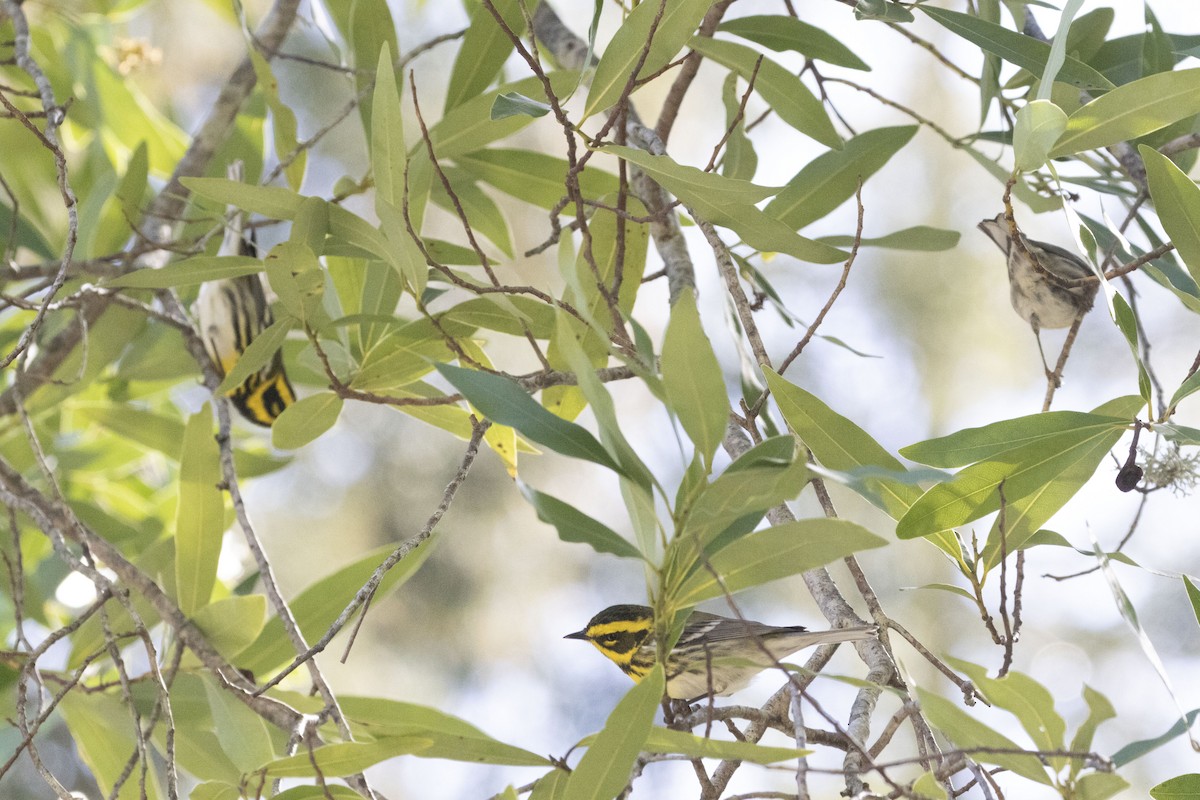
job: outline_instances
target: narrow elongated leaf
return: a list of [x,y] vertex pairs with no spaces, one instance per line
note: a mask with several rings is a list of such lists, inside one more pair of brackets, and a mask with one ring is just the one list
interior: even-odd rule
[[[292,612],[301,632],[310,642],[321,636],[344,609],[378,566],[395,549],[391,544],[370,552],[363,557],[305,588],[291,603]],[[296,655],[277,616],[269,620],[256,640],[235,658],[237,667],[262,675],[290,661]],[[439,538],[436,533],[408,554],[383,577],[375,596],[377,602],[413,575],[433,550]]]
[[382,738],[371,742],[348,742],[329,744],[310,751],[259,764],[266,776],[272,778],[294,777],[298,778],[315,777],[318,773],[325,777],[339,777],[358,773],[371,766],[394,757],[419,753],[432,745],[431,739],[416,736],[399,736]]
[[899,452],[907,458],[921,463],[944,468],[966,465],[991,458],[999,458],[1014,450],[1043,441],[1055,440],[1060,434],[1075,432],[1085,433],[1105,431],[1116,425],[1127,424],[1132,420],[1124,420],[1105,415],[1071,411],[1053,411],[1004,420],[980,427],[963,429],[954,433],[901,448]]
[[[955,745],[962,748],[993,748],[999,751],[1012,751],[1021,749],[1018,744],[975,719],[952,702],[918,687],[916,691],[923,711],[931,723]],[[1033,755],[1026,756],[1003,752],[974,751],[971,756],[974,760],[1007,768],[1016,774],[1047,786],[1052,783],[1038,757]]]
[[407,165],[407,151],[404,133],[404,123],[400,102],[400,94],[395,77],[389,45],[385,43],[379,53],[373,99],[371,138],[371,160],[375,178],[375,194],[377,210],[380,203],[386,203],[398,209],[403,204],[404,176]]
[[[548,210],[553,209],[566,194],[565,181],[569,166],[567,161],[545,153],[528,150],[493,148],[459,156],[455,161],[463,168],[479,179],[516,198]],[[596,198],[617,192],[619,185],[617,177],[611,173],[589,166],[579,174],[580,189],[585,197]],[[562,213],[575,213],[567,205]]]
[[[512,38],[497,22],[491,10],[481,4],[476,7],[451,71],[444,112],[448,112],[457,106],[481,93],[492,81],[513,50]],[[493,5],[509,30],[518,37],[524,35],[525,21],[519,0],[493,0]],[[524,4],[531,15],[537,3]]]
[[491,420],[515,429],[528,439],[565,455],[590,461],[618,472],[623,471],[595,437],[585,429],[556,416],[539,405],[514,382],[500,376],[440,363],[435,366],[441,374],[477,408]]
[[771,107],[783,121],[801,133],[833,149],[842,148],[842,142],[821,102],[797,76],[752,48],[733,42],[697,36],[692,38],[689,46],[706,57],[736,72],[747,81],[754,75],[756,63],[758,68],[753,88]]
[[[813,453],[818,462],[831,469],[849,471],[864,467],[877,467],[890,472],[904,473],[906,468],[868,433],[848,419],[838,414],[814,395],[787,381],[768,368],[765,372],[768,385],[787,423]],[[902,482],[881,478],[870,481],[875,491],[866,498],[898,520],[923,493],[918,487]]]
[[[533,117],[518,115],[495,120],[489,116],[497,96],[508,93],[516,93],[540,102],[547,100],[544,87],[539,77],[531,77],[503,85],[462,103],[447,113],[428,130],[438,158],[452,158],[481,149],[494,141],[507,137],[523,128],[533,121]],[[577,73],[570,71],[558,71],[547,74],[555,95],[561,97],[569,93],[577,80]],[[425,170],[430,167],[424,144],[422,143],[410,153],[413,169],[419,162]],[[410,187],[416,183],[410,173]]]
[[[90,769],[105,797],[112,797],[115,784],[124,772],[130,754],[138,749],[132,733],[129,709],[114,695],[106,693],[88,693],[75,691],[64,694],[58,707],[66,721],[69,730],[83,760]],[[165,796],[158,785],[156,774],[152,769],[146,784],[146,794],[142,796],[137,780],[126,780],[116,795],[117,800],[137,800],[144,797],[148,800],[157,800]]]
[[1176,720],[1169,729],[1158,737],[1132,742],[1114,753],[1112,757],[1113,762],[1116,767],[1121,767],[1151,752],[1186,732],[1195,722],[1200,713],[1200,708],[1189,711],[1182,719]]
[[213,721],[213,726],[224,752],[243,773],[247,773],[272,760],[275,756],[273,745],[265,721],[227,691],[206,679],[204,686]]
[[1140,137],[1200,112],[1200,68],[1151,75],[1121,86],[1093,100],[1070,115],[1066,129],[1050,151],[1050,156],[1055,158],[1088,150],[1097,149]]
[[745,131],[746,123],[738,93],[738,75],[730,71],[722,87],[722,101],[725,111],[728,135],[720,173],[726,177],[737,179],[753,180],[757,168],[758,158],[752,141]]
[[[1045,42],[1008,29],[998,24],[964,13],[922,5],[921,10],[952,32],[990,52],[1037,75],[1043,74],[1052,47]],[[1108,90],[1114,88],[1111,82],[1093,68],[1068,55],[1056,79],[1086,89],[1099,89]]]
[[224,528],[224,498],[218,486],[222,479],[219,458],[219,449],[214,436],[211,407],[207,404],[189,418],[184,434],[180,459],[180,493],[176,517],[176,549],[175,572],[179,605],[185,614],[191,615],[208,603],[214,584]]
[[[880,237],[860,239],[860,246],[913,251],[935,252],[948,250],[956,247],[961,237],[961,232],[927,226],[914,226]],[[850,247],[853,243],[854,237],[846,235],[821,237],[817,240],[839,247]]]
[[1138,148],[1146,167],[1148,183],[1157,213],[1162,224],[1193,279],[1200,284],[1200,190],[1192,180],[1169,159],[1150,147],[1143,145]]
[[285,409],[272,426],[272,441],[275,446],[282,449],[297,449],[316,439],[335,424],[340,414],[343,404],[342,398],[332,391],[325,391],[301,399]]
[[227,597],[204,606],[191,618],[195,625],[204,633],[207,640],[217,651],[228,658],[242,651],[260,635],[266,620],[266,597],[262,594]]
[[860,180],[865,180],[885,165],[916,133],[917,125],[875,129],[865,132],[847,141],[841,149],[822,154],[801,169],[766,207],[766,212],[797,230],[827,215],[855,194]]
[[619,99],[643,53],[656,18],[658,22],[648,51],[638,74],[644,76],[652,75],[668,63],[688,41],[711,4],[711,0],[649,0],[640,4],[630,13],[607,46],[594,72],[584,111],[584,119],[611,107]]
[[265,98],[271,113],[275,152],[279,158],[290,158],[290,163],[283,169],[289,185],[294,190],[299,190],[304,175],[308,150],[298,148],[298,127],[295,113],[281,100],[278,83],[266,58],[254,46],[247,47],[257,78],[257,82]]
[[656,664],[647,676],[631,689],[611,713],[604,727],[595,737],[568,780],[563,796],[564,800],[609,800],[619,794],[628,781],[630,771],[648,736],[665,687],[665,679],[661,665]]
[[281,317],[261,332],[246,348],[234,366],[227,374],[218,388],[218,393],[226,393],[231,391],[268,363],[282,346],[289,331],[295,326],[295,321],[289,317]]
[[1048,99],[1038,99],[1029,102],[1018,111],[1013,134],[1014,159],[1016,168],[1023,171],[1033,171],[1042,167],[1045,163],[1051,148],[1066,128],[1068,120],[1064,111]]
[[1155,800],[1195,800],[1200,798],[1200,772],[1188,772],[1189,774],[1172,777],[1170,781],[1164,781],[1156,786],[1150,788],[1150,795]]
[[[1070,749],[1077,752],[1086,752],[1091,750],[1094,735],[1099,725],[1105,721],[1116,717],[1116,712],[1112,705],[1104,695],[1084,684],[1083,695],[1089,709],[1089,714],[1085,721],[1080,725],[1075,734],[1070,745]],[[1077,775],[1081,765],[1076,762],[1071,763],[1071,776]]]
[[375,697],[346,697],[338,698],[352,728],[373,737],[417,736],[431,740],[431,746],[416,752],[420,758],[443,758],[472,762],[519,766],[551,766],[550,760],[524,749],[510,745],[495,739],[464,720],[431,707]]
[[1011,671],[1001,678],[988,677],[986,668],[963,660],[950,658],[949,663],[965,673],[993,706],[1005,709],[1016,717],[1037,748],[1041,750],[1060,750],[1065,748],[1066,723],[1054,708],[1054,698],[1044,686],[1023,673]]
[[[903,539],[918,537],[963,525],[999,509],[1000,503],[998,487],[1002,484],[1006,502],[1011,504],[1031,495],[1050,492],[1048,503],[1041,506],[1042,513],[1059,508],[1076,493],[1130,424],[1124,419],[1115,419],[1105,424],[1091,425],[1040,438],[1027,444],[1005,450],[1002,455],[975,464],[962,470],[951,480],[933,487],[917,501],[897,524],[897,536]],[[1021,538],[1013,535],[1018,521],[1007,514],[1009,552],[1020,546]],[[1022,525],[1023,535],[1031,534],[1030,525]]]
[[639,149],[609,145],[601,151],[614,154],[638,166],[707,221],[734,229],[748,245],[765,252],[782,252],[811,263],[834,263],[844,260],[849,254],[799,235],[791,227],[760,210],[752,204],[777,192],[776,188],[764,187],[714,174],[705,173],[696,168],[678,164],[666,156],[653,156]]
[[159,269],[143,268],[103,282],[106,287],[117,288],[150,288],[154,289],[198,285],[205,282],[239,277],[261,271],[263,266],[259,259],[247,256],[195,256],[172,263]]
[[821,28],[805,23],[794,17],[783,15],[758,15],[726,20],[717,29],[750,40],[778,52],[793,51],[813,59],[852,69],[869,71],[870,67],[836,37]]
[[700,320],[693,292],[684,292],[672,307],[670,319],[664,338],[661,357],[661,369],[670,407],[693,442],[706,467],[711,470],[712,459],[723,438],[729,416],[728,401],[722,372]]
[[1200,623],[1200,591],[1192,581],[1190,577],[1186,575],[1182,575],[1181,577],[1185,587],[1186,593],[1198,623]]
[[555,526],[561,539],[567,542],[588,543],[595,551],[630,558],[643,558],[641,552],[630,542],[607,526],[557,498],[538,491],[519,481],[521,492],[537,512],[539,519]]
[[887,542],[858,525],[842,519],[808,519],[790,522],[744,536],[716,553],[709,560],[712,568],[721,578],[720,582],[708,569],[696,571],[672,598],[675,605],[681,608],[724,595],[725,591],[734,592],[819,567],[862,550],[883,546]]
[[713,758],[742,760],[760,764],[771,764],[794,759],[808,754],[812,751],[783,747],[770,747],[749,742],[720,740],[698,736],[688,732],[654,726],[651,730],[643,748],[648,752],[663,753],[674,753],[696,758]]

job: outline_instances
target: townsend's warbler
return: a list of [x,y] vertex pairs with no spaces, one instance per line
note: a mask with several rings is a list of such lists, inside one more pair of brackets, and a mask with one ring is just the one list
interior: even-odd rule
[[[252,341],[274,322],[266,297],[260,273],[234,278],[208,282],[201,287],[196,307],[202,341],[213,363],[222,377],[229,373]],[[228,393],[235,407],[249,422],[268,427],[295,399],[295,394],[285,372],[281,352],[277,351],[269,361]],[[229,222],[218,255],[239,255],[257,257],[257,247],[243,236],[243,214],[231,208]],[[235,162],[228,170],[229,179],[240,181],[242,176],[241,162]]]
[[[693,610],[668,658],[666,672],[668,697],[690,700],[711,694],[728,695],[746,686],[753,677],[779,660],[804,647],[872,638],[876,634],[877,626],[861,626],[813,632],[799,626],[778,627]],[[597,614],[584,629],[563,638],[588,640],[636,682],[648,674],[656,662],[656,648],[652,608],[638,605],[614,605]]]

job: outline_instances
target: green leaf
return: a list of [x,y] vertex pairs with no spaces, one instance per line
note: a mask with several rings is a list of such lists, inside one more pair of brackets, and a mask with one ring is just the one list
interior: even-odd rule
[[1055,158],[1089,150],[1098,149],[1143,136],[1200,112],[1200,68],[1151,75],[1121,86],[1091,101],[1073,113],[1068,120],[1066,130],[1050,151],[1050,156]]
[[698,736],[692,733],[655,726],[651,728],[643,748],[646,752],[661,753],[673,753],[695,758],[715,758],[747,761],[760,764],[769,764],[795,759],[813,751],[783,747],[770,747],[750,742],[720,740]]
[[650,732],[654,717],[665,689],[665,681],[662,666],[657,663],[651,671],[625,695],[610,715],[604,727],[595,737],[568,780],[563,796],[564,800],[609,800],[619,794],[629,780],[630,771]]
[[[212,781],[197,785],[190,793],[189,800],[241,800],[242,795],[238,786],[226,783]],[[287,800],[301,800],[305,796],[289,791],[292,797]],[[301,787],[305,788],[317,788],[315,787]],[[283,795],[277,795],[277,799]]]
[[661,369],[670,409],[677,415],[685,431],[694,444],[707,469],[711,470],[713,457],[723,438],[729,417],[729,405],[722,371],[701,323],[693,292],[683,292],[672,308],[662,347]]
[[[389,545],[376,549],[354,562],[315,582],[303,590],[290,603],[294,618],[306,640],[311,642],[321,637],[354,597],[379,565],[396,548]],[[277,616],[269,620],[256,640],[235,658],[237,667],[262,675],[291,661],[296,654]],[[396,589],[415,573],[432,551],[438,538],[436,533],[408,554],[383,577],[375,596],[376,603]]]
[[283,169],[289,185],[294,190],[299,190],[304,177],[307,155],[307,150],[298,148],[298,127],[295,113],[282,100],[279,93],[279,86],[268,61],[252,44],[247,48],[257,79],[257,83],[271,112],[274,150],[279,158],[291,158],[290,163]]
[[1079,800],[1106,800],[1127,789],[1130,784],[1120,776],[1113,773],[1091,772],[1077,779],[1075,783],[1073,797]]
[[[1094,735],[1099,725],[1105,721],[1116,717],[1116,712],[1112,705],[1104,695],[1084,684],[1083,696],[1089,710],[1088,717],[1077,730],[1071,742],[1070,749],[1077,752],[1086,752],[1091,750]],[[1082,765],[1075,761],[1071,762],[1071,776],[1076,775]]]
[[1129,347],[1134,361],[1138,369],[1138,376],[1139,394],[1148,407],[1151,403],[1151,393],[1152,389],[1149,374],[1141,357],[1142,349],[1139,342],[1137,319],[1125,298],[1118,293],[1113,292],[1111,300],[1116,322]]
[[[765,369],[767,383],[787,423],[813,453],[818,462],[828,468],[847,472],[864,467],[877,467],[889,472],[904,473],[906,467],[865,431],[850,420],[838,414],[814,395],[787,381],[772,370]],[[875,490],[864,496],[895,519],[901,518],[923,493],[917,486],[881,477],[870,479],[867,483]]]
[[[514,254],[508,224],[498,205],[470,179],[467,173],[451,168],[444,168],[445,172],[464,215],[472,230],[477,235],[481,234],[493,243],[509,258]],[[440,181],[434,187],[431,196],[435,203],[454,216],[458,216],[458,209]],[[426,267],[422,261],[422,271]]]
[[1198,589],[1187,574],[1181,576],[1183,582],[1185,587],[1186,593],[1198,623],[1200,623],[1200,589]]
[[466,721],[431,707],[376,697],[339,697],[341,707],[353,729],[374,738],[384,737],[415,736],[431,740],[431,745],[415,754],[423,758],[441,758],[470,762],[517,766],[551,766],[551,760],[524,749],[507,744],[493,738]]
[[1014,160],[1016,168],[1023,171],[1035,171],[1045,164],[1049,152],[1068,125],[1067,116],[1064,111],[1048,99],[1036,99],[1021,107],[1017,114],[1013,135]]
[[689,43],[692,48],[706,57],[736,72],[748,82],[754,74],[756,63],[758,67],[753,88],[783,121],[801,133],[830,148],[837,149],[842,148],[842,140],[835,129],[821,101],[816,98],[800,78],[752,48],[737,43],[698,36],[694,36]]
[[474,406],[494,422],[514,428],[528,439],[565,455],[590,461],[617,472],[622,472],[621,468],[589,431],[556,416],[539,405],[514,382],[501,376],[439,363],[434,366]]
[[617,102],[642,56],[659,10],[663,12],[638,75],[642,77],[652,75],[669,62],[688,41],[711,4],[711,0],[648,0],[636,7],[624,21],[607,46],[595,69],[583,114],[584,119],[607,109]]
[[243,773],[251,772],[259,766],[272,760],[275,755],[271,739],[264,720],[226,690],[206,678],[203,683],[211,711],[214,729],[224,752]]
[[855,194],[860,180],[864,181],[885,165],[916,133],[917,125],[874,129],[849,139],[841,149],[823,153],[799,171],[765,209],[766,213],[798,230],[830,213]]
[[[935,252],[949,250],[956,247],[961,237],[961,232],[927,226],[912,226],[881,237],[860,239],[860,246],[913,251]],[[841,248],[853,245],[854,237],[845,235],[821,237],[817,240]]]
[[1129,424],[1132,420],[1123,420],[1108,416],[1072,411],[1053,411],[1004,420],[979,427],[963,429],[954,433],[901,448],[900,453],[909,459],[932,466],[948,468],[1004,456],[1014,449],[1044,441],[1053,441],[1061,434],[1073,432],[1107,430],[1115,424]]
[[[479,150],[494,141],[507,137],[520,130],[534,120],[531,116],[517,115],[495,120],[489,116],[497,97],[504,94],[515,93],[539,102],[547,100],[544,87],[540,79],[535,76],[505,84],[465,102],[445,114],[429,131],[438,159],[453,158]],[[559,98],[570,92],[577,80],[577,73],[570,71],[558,71],[547,74],[552,90]],[[420,160],[426,168],[429,164],[427,153],[423,144],[411,155],[414,164]]]
[[375,195],[377,214],[380,203],[386,203],[397,209],[403,205],[404,177],[407,167],[407,149],[404,133],[404,123],[400,100],[400,92],[396,81],[389,45],[385,42],[379,53],[373,97],[371,137],[371,160],[375,181]]
[[[566,194],[565,183],[569,165],[567,161],[548,154],[529,150],[495,148],[477,151],[456,157],[457,164],[482,181],[520,200],[548,210],[553,209]],[[584,197],[593,199],[618,192],[619,184],[616,175],[588,165],[579,175],[580,188]],[[569,205],[564,208],[563,213],[574,213]]]
[[518,480],[519,488],[526,499],[535,509],[539,519],[555,526],[560,539],[566,542],[586,543],[599,553],[608,553],[627,558],[643,558],[641,552],[630,542],[607,526],[557,498],[538,491]]
[[533,118],[544,116],[553,109],[549,104],[534,100],[514,92],[498,95],[489,113],[490,120],[498,120],[513,116],[523,115]]
[[[1047,435],[1037,421],[1026,418],[1026,427],[1010,426],[1015,432],[1015,442],[992,444],[995,453],[961,471],[950,480],[933,487],[917,501],[897,524],[897,536],[903,539],[913,538],[953,528],[980,518],[1001,508],[998,488],[1002,485],[1008,507],[1006,517],[1007,551],[1012,552],[1047,519],[1071,498],[1093,473],[1100,462],[1129,426],[1129,419],[1101,417],[1084,419],[1078,425]],[[1014,504],[1029,496],[1039,501],[1037,521],[1013,513]],[[981,429],[992,434],[999,423]],[[907,447],[905,455],[917,458]]]
[[[949,663],[966,674],[992,705],[1006,710],[1013,714],[1039,750],[1060,750],[1065,748],[1066,723],[1054,708],[1054,698],[1044,686],[1023,673],[1011,671],[1001,678],[989,678],[986,668],[960,659],[948,658]],[[1051,763],[1056,769],[1062,766],[1058,758],[1051,758]]]
[[[335,784],[325,784],[320,786],[299,786],[288,789],[273,796],[273,800],[331,800],[355,800],[362,797],[357,792],[348,787]],[[242,794],[238,793],[232,800],[240,800]],[[195,790],[188,800],[196,800]]]
[[228,372],[216,392],[220,394],[229,393],[238,387],[251,375],[255,373],[272,360],[285,341],[288,333],[296,323],[291,317],[281,317],[261,332],[246,348],[232,369]]
[[[492,10],[478,3],[455,59],[446,93],[444,114],[482,92],[493,80],[513,50],[513,44],[509,34],[498,24]],[[493,0],[493,7],[516,37],[522,36],[525,30],[525,19],[519,0]],[[532,14],[537,4],[527,3],[527,11]]]
[[755,15],[724,21],[717,29],[747,39],[777,52],[794,51],[809,58],[852,69],[869,71],[870,67],[833,35],[819,27],[807,24],[791,16],[779,15]]
[[218,485],[222,480],[219,449],[214,436],[211,407],[206,403],[198,412],[190,416],[184,433],[180,458],[179,495],[176,517],[176,548],[175,571],[178,599],[181,610],[189,616],[207,604],[215,584],[217,566],[224,529],[224,497]]
[[707,221],[730,228],[739,234],[747,245],[765,252],[782,252],[811,263],[837,263],[849,256],[845,252],[799,235],[789,226],[755,207],[753,203],[776,193],[777,189],[728,178],[676,163],[667,156],[652,156],[644,151],[633,148],[610,145],[599,151],[616,155],[638,166]]
[[[916,691],[923,711],[928,720],[956,746],[962,748],[992,748],[998,750],[1020,750],[1019,745],[975,719],[952,702],[918,687]],[[1052,785],[1051,781],[1037,756],[1005,753],[972,752],[972,758],[979,762],[992,764],[1006,768],[1018,775],[1045,785]]]
[[[921,5],[922,11],[952,32],[990,52],[1037,75],[1043,74],[1052,47],[1045,42],[1008,29],[1000,25],[968,14]],[[1110,90],[1114,85],[1093,68],[1068,55],[1056,79],[1083,89],[1095,89]]]
[[1183,719],[1178,720],[1162,735],[1149,739],[1132,742],[1113,754],[1112,761],[1116,767],[1121,767],[1145,755],[1186,732],[1195,722],[1196,718],[1200,715],[1200,707],[1187,712]]
[[744,536],[711,556],[709,562],[720,581],[708,569],[696,571],[671,599],[674,605],[681,608],[737,591],[819,567],[862,550],[883,546],[886,542],[855,523],[839,519],[807,519],[786,523]]
[[282,449],[297,449],[316,439],[335,424],[341,412],[343,404],[342,398],[332,391],[324,391],[301,399],[285,409],[272,426],[272,441],[275,447]]
[[205,282],[236,278],[262,271],[263,265],[259,259],[247,256],[194,256],[170,264],[159,269],[144,268],[104,281],[102,285],[109,288],[145,288],[156,289],[198,285]]
[[356,95],[361,98],[359,109],[364,131],[371,132],[373,125],[373,99],[371,89],[372,69],[377,65],[378,55],[385,45],[390,53],[400,53],[396,27],[387,0],[353,0],[353,2],[331,4],[327,7],[332,15],[337,19],[345,40],[350,44],[356,69],[354,75]]
[[1149,790],[1150,796],[1156,800],[1197,800],[1200,796],[1200,773],[1191,773],[1181,775],[1158,784]]
[[192,621],[204,634],[209,644],[227,658],[241,652],[259,636],[265,625],[267,606],[266,596],[261,593],[243,596],[232,596],[212,602],[202,608],[192,617]]
[[[64,694],[58,707],[63,716],[84,763],[89,767],[104,796],[112,797],[114,784],[123,774],[130,755],[138,749],[131,732],[132,726],[129,709],[114,695],[73,691]],[[155,771],[151,769],[146,786],[146,794],[142,795],[137,780],[125,780],[116,800],[134,800],[138,798],[157,800],[165,796],[159,787]]]
[[1149,147],[1143,145],[1138,148],[1146,167],[1148,181],[1151,195],[1162,226],[1170,238],[1193,279],[1200,283],[1200,190],[1187,174],[1178,168],[1171,160]]
[[267,778],[296,778],[315,777],[318,773],[326,778],[339,777],[356,774],[371,766],[394,757],[419,753],[431,746],[431,739],[416,736],[400,736],[383,738],[370,742],[348,742],[328,744],[311,751],[259,764]]
[[726,177],[735,179],[752,180],[757,170],[758,158],[752,141],[745,131],[746,123],[738,94],[738,75],[731,71],[722,85],[722,101],[726,116],[726,129],[728,133],[721,169],[721,174]]

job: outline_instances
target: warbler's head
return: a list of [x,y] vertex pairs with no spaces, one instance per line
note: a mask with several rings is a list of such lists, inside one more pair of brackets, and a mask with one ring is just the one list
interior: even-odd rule
[[643,664],[634,664],[634,658],[639,649],[652,633],[654,624],[652,610],[648,607],[636,605],[615,605],[604,610],[594,616],[583,630],[567,635],[563,638],[585,640],[590,642],[606,656],[628,673],[644,673]]

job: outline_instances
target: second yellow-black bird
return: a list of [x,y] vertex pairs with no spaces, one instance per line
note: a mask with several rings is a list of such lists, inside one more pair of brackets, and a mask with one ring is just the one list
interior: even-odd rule
[[[755,675],[796,651],[809,646],[870,639],[876,635],[877,626],[860,626],[812,632],[801,626],[775,626],[695,611],[690,616],[678,641],[669,654],[666,667],[667,693],[672,698],[690,700],[709,695],[728,695],[745,687]],[[597,614],[584,629],[563,638],[588,640],[636,682],[650,672],[657,660],[653,613],[649,607],[637,605],[614,605]]]
[[[201,338],[212,361],[222,376],[228,375],[251,342],[273,323],[273,316],[267,300],[260,272],[252,275],[207,282],[201,288],[196,306]],[[295,393],[285,372],[281,351],[277,351],[269,361],[227,394],[243,418],[268,428],[282,412],[295,401]],[[231,208],[225,235],[218,254],[257,256],[256,247],[244,234],[243,214]],[[239,161],[229,168],[230,180],[241,180],[241,165]]]

